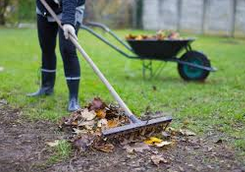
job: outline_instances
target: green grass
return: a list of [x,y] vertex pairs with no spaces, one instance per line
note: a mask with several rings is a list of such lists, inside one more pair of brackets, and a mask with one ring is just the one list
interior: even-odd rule
[[[79,36],[81,44],[128,105],[132,111],[138,115],[143,114],[148,106],[153,111],[163,111],[172,114],[174,120],[172,125],[175,127],[181,127],[183,121],[188,121],[188,127],[200,134],[205,134],[208,132],[215,132],[224,133],[238,149],[245,151],[244,144],[245,132],[245,66],[245,40],[220,37],[198,36],[199,38],[193,45],[194,49],[202,51],[210,57],[213,66],[219,69],[217,73],[212,73],[205,83],[200,83],[184,82],[179,76],[176,69],[176,64],[172,63],[168,63],[161,74],[157,77],[151,80],[142,80],[142,61],[127,59],[105,45],[92,36],[84,32],[80,32]],[[45,119],[56,121],[61,117],[68,114],[66,110],[68,95],[66,86],[61,58],[57,49],[58,59],[58,63],[57,80],[55,90],[55,96],[37,99],[25,97],[25,93],[36,91],[40,64],[40,52],[37,40],[36,30],[27,29],[23,30],[0,28],[0,65],[6,69],[0,73],[0,98],[7,99],[11,105],[20,108],[32,119]],[[81,57],[82,77],[79,96],[82,105],[86,105],[94,97],[98,96],[102,98],[107,102],[112,102],[114,101],[105,87]],[[130,32],[137,33],[141,33],[145,31],[120,30],[115,32],[122,37]],[[155,67],[161,62],[154,62]],[[154,92],[153,86],[158,89]]]
[[72,148],[71,149],[71,144],[64,140],[60,141],[59,140],[59,144],[53,148],[53,151],[55,151],[54,155],[53,155],[47,160],[47,164],[54,164],[61,161],[66,159],[70,156]]

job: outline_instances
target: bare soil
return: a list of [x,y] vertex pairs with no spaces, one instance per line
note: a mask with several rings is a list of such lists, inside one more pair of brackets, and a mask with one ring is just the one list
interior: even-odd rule
[[[47,146],[45,142],[63,138],[63,135],[59,133],[57,125],[47,121],[29,122],[31,121],[26,120],[20,110],[16,109],[11,109],[4,100],[0,100],[0,172],[14,171],[71,171],[112,172],[149,172],[166,171],[170,172],[199,171],[210,172],[214,171],[227,172],[245,172],[244,157],[238,157],[234,150],[221,141],[216,142],[212,137],[201,138],[199,137],[180,137],[176,138],[175,146],[160,150],[154,148],[150,151],[146,151],[141,153],[128,154],[122,147],[117,146],[114,153],[104,153],[93,150],[78,154],[75,150],[70,158],[61,162],[54,164],[48,164],[47,161],[54,153]],[[158,166],[154,165],[150,156],[155,155],[162,155],[166,161]]]

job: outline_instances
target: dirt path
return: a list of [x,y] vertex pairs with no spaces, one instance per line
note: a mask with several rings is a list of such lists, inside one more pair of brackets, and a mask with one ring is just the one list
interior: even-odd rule
[[[210,140],[201,139],[197,137],[186,138],[182,137],[178,138],[176,144],[172,147],[165,150],[158,150],[154,149],[141,153],[129,154],[120,147],[117,147],[114,153],[109,154],[96,151],[90,151],[81,155],[75,156],[75,151],[69,160],[55,164],[51,166],[47,166],[46,163],[47,159],[52,155],[52,152],[46,152],[46,147],[45,142],[61,138],[62,137],[56,134],[57,126],[48,122],[43,122],[31,123],[23,119],[21,112],[18,110],[9,109],[5,101],[1,100],[0,103],[0,171],[68,171],[115,172],[143,172],[166,171],[170,172],[199,171],[205,171],[210,172],[214,171],[231,172],[245,172],[245,168],[241,158],[236,158],[233,150],[222,144],[217,144]],[[152,154],[162,155],[166,161],[165,163],[161,163],[158,167],[152,163],[151,158]]]
[[44,122],[31,123],[26,120],[22,119],[22,113],[17,109],[10,109],[5,101],[1,100],[0,103],[0,172],[19,171],[31,171],[35,168],[42,165],[47,160],[48,156],[41,151],[45,150],[45,142],[57,138],[57,135],[55,135],[56,126],[52,123]]

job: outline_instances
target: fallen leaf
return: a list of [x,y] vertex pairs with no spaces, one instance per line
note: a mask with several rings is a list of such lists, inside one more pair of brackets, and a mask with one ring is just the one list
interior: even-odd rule
[[59,145],[60,140],[56,140],[52,142],[46,142],[47,145],[51,147],[55,147]]
[[79,110],[71,114],[71,116],[66,118],[67,117],[63,117],[61,123],[60,127],[61,126],[62,128],[62,125],[69,126],[77,126],[79,120],[80,121],[82,119],[81,114],[82,110]]
[[96,149],[106,153],[112,153],[114,149],[114,145],[107,143],[102,143],[104,144],[95,145],[94,148],[96,148]]
[[165,131],[164,131],[161,133],[164,138],[167,139],[171,137],[171,134]]
[[96,110],[103,109],[108,106],[99,98],[94,98],[92,102],[91,104],[90,102],[88,109],[91,110]]
[[108,120],[108,128],[115,128],[116,127],[120,124],[118,119],[113,119],[115,120]]
[[186,125],[190,124],[190,121],[187,119],[186,118],[183,122],[184,125]]
[[83,121],[78,124],[79,127],[84,127],[89,130],[90,130],[94,127],[95,123],[95,121],[93,120],[89,121]]
[[77,135],[86,134],[89,132],[86,130],[82,130],[74,128],[73,127],[74,132],[73,133]]
[[83,119],[84,119],[88,121],[93,120],[96,116],[95,112],[93,111],[89,111],[88,109],[84,109],[81,113]]
[[196,133],[193,132],[189,130],[185,129],[181,129],[179,130],[180,134],[181,134],[185,136],[196,136]]
[[85,151],[92,145],[94,138],[92,136],[88,135],[83,135],[77,138],[73,141],[73,146],[79,150],[81,151]]
[[213,150],[213,148],[208,146],[207,149],[208,153],[209,152]]
[[223,142],[223,140],[221,139],[219,139],[215,141],[215,144],[222,144]]
[[97,126],[98,127],[102,129],[103,130],[108,128],[107,125],[108,125],[108,121],[106,119],[102,119],[98,121]]
[[160,139],[155,137],[150,137],[150,138],[144,141],[144,143],[148,144],[149,145],[155,145],[153,144],[164,142]]
[[126,145],[122,148],[127,149],[125,150],[129,153],[138,152],[142,153],[144,150],[150,150],[150,148],[147,144],[143,143],[137,143],[130,145]]
[[172,144],[172,142],[167,141],[163,141],[160,143],[155,143],[156,146],[160,148],[165,147],[163,146],[168,146]]
[[169,127],[165,130],[168,132],[173,136],[176,136],[179,132],[175,129],[171,127]]
[[102,119],[106,117],[106,112],[105,114],[104,110],[103,110],[99,109],[101,110],[96,111],[96,114],[98,118]]
[[73,121],[71,124],[71,125],[76,126],[78,125],[78,121]]
[[159,165],[161,162],[166,164],[167,162],[168,164],[168,161],[160,155],[153,155],[152,157],[151,155],[151,159],[153,163],[157,166],[159,166]]
[[106,119],[110,120],[111,119],[117,118],[119,116],[121,116],[119,115],[125,112],[122,112],[119,106],[114,105],[110,104],[109,106],[105,108],[106,112]]

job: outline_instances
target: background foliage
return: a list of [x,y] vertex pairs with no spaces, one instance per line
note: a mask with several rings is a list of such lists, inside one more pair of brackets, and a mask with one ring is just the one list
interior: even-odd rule
[[[99,4],[97,0],[88,0],[86,6],[86,15],[85,15],[88,20],[98,21],[106,24],[112,27],[126,27],[134,25],[135,26],[141,23],[137,21],[141,18],[136,16],[140,11],[134,9],[139,7],[135,4],[142,4],[142,0],[99,0]],[[0,0],[0,25],[9,24],[17,24],[23,22],[35,22],[35,0]]]
[[34,20],[36,15],[35,14],[35,0],[19,0],[19,4],[18,17],[20,21],[25,20],[29,21],[33,21]]

